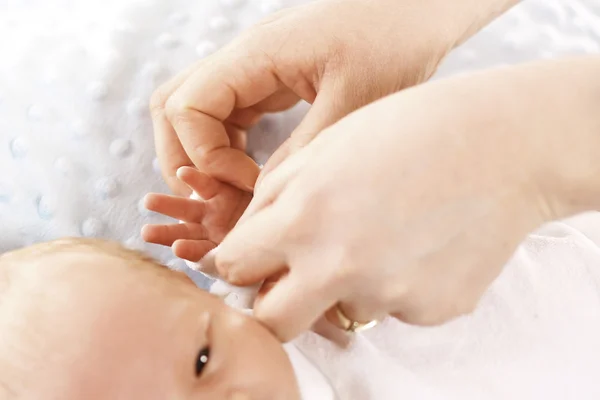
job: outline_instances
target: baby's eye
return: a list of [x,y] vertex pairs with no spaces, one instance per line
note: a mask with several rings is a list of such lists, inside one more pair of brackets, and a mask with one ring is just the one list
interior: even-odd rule
[[203,371],[209,360],[210,350],[208,347],[206,347],[202,349],[198,355],[195,368],[197,377],[200,377]]

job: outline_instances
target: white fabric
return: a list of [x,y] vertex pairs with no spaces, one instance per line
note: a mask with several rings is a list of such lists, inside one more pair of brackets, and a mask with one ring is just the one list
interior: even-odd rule
[[321,371],[317,368],[315,364],[311,363],[305,355],[300,351],[299,347],[292,344],[286,344],[284,346],[296,375],[296,379],[299,387],[302,400],[343,400],[336,396],[335,391]]
[[[482,400],[529,400],[533,399],[560,400],[568,399],[593,400],[600,398],[600,283],[600,247],[588,237],[600,237],[600,213],[578,218],[574,224],[590,236],[562,223],[553,224],[527,240],[484,298],[474,315],[462,318],[442,327],[432,328],[409,327],[391,318],[372,330],[356,335],[349,348],[343,349],[314,334],[305,334],[293,343],[324,375],[335,389],[340,400],[428,400],[433,399]],[[314,373],[313,368],[296,364],[298,376]]]

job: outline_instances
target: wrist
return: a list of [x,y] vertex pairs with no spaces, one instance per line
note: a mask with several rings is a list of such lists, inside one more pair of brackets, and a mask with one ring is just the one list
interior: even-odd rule
[[453,8],[445,11],[451,15],[455,14],[455,18],[453,18],[456,41],[453,43],[453,47],[459,46],[497,18],[519,3],[521,0],[464,0],[457,4],[457,2],[447,2],[442,0],[445,6]]
[[547,208],[547,220],[562,219],[582,212],[600,209],[600,57],[588,57],[588,58],[550,63],[537,79],[546,87],[535,97],[547,105],[540,111],[545,114],[545,122],[537,132],[536,146],[541,149],[536,179],[540,192],[540,197]]
[[[433,59],[433,66],[432,75],[439,63],[455,48],[460,45],[501,15],[520,2],[520,0],[462,0],[458,1],[438,0],[380,0],[376,2],[369,0],[355,0],[368,9],[377,8],[381,15],[381,21],[390,20],[394,22],[388,33],[410,48],[403,55],[405,59],[411,56],[417,60]],[[417,62],[420,66],[423,62]]]
[[452,101],[447,107],[455,122],[449,126],[464,126],[463,130],[470,133],[467,139],[471,149],[478,149],[486,167],[496,178],[491,179],[489,191],[498,190],[499,195],[516,192],[527,207],[526,214],[535,214],[535,224],[563,218],[600,207],[600,56],[560,61],[542,62],[475,73],[438,82]]

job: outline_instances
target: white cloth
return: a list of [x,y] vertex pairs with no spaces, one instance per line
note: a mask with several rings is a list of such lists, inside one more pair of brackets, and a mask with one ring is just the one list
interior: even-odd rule
[[343,400],[336,396],[334,389],[325,376],[301,351],[300,348],[292,343],[283,345],[290,360],[296,376],[302,400]]
[[[342,400],[428,400],[432,399],[489,400],[562,400],[566,399],[595,400],[600,398],[600,259],[600,247],[590,238],[600,238],[600,212],[577,219],[574,223],[581,231],[563,223],[552,224],[529,238],[517,252],[498,280],[493,285],[474,314],[436,328],[411,327],[391,319],[370,331],[357,334],[349,347],[343,349],[312,333],[301,336],[292,343],[300,352],[291,353],[292,359],[304,356],[312,365],[293,363],[302,384],[311,386],[308,376],[320,371]],[[314,389],[325,396],[329,389],[322,379],[316,381]],[[320,400],[328,397],[305,397]]]

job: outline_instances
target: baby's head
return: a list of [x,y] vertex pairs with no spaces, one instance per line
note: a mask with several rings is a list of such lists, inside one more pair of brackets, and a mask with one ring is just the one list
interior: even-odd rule
[[60,400],[101,399],[142,399],[146,400],[229,399],[237,393],[246,394],[240,399],[298,399],[298,391],[290,363],[282,347],[269,332],[254,320],[228,307],[219,299],[197,288],[184,274],[172,271],[137,253],[123,248],[116,244],[96,240],[65,239],[35,246],[0,256],[0,398]]

